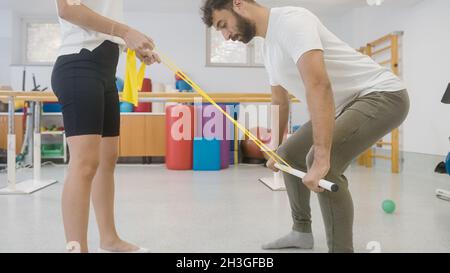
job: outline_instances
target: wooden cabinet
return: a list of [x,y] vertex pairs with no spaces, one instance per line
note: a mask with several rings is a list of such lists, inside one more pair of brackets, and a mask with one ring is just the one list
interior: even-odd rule
[[145,156],[145,139],[146,131],[145,124],[146,116],[130,116],[121,116],[120,141],[120,156],[122,157]]
[[[21,149],[24,135],[23,124],[22,119],[23,121],[23,117],[21,113],[20,115],[15,115],[15,122],[14,127],[15,125],[16,143],[16,154],[19,154]],[[8,116],[4,114],[0,115],[0,149],[2,149],[6,150],[7,148],[8,122]]]
[[165,148],[166,144],[165,135],[165,115],[151,114],[132,114],[126,115],[121,115],[120,157],[161,157],[165,156]]
[[[126,115],[121,115],[120,157],[164,157],[166,149],[165,116],[164,114],[134,114]],[[15,122],[16,146],[16,155],[20,152],[22,145],[24,134],[22,123],[22,115],[15,115]],[[0,149],[7,149],[8,119],[7,115],[0,115]]]
[[165,124],[166,120],[164,115],[160,115],[158,116],[147,116],[145,122],[146,132],[145,147],[146,153],[152,156],[165,156],[166,152],[166,126]]

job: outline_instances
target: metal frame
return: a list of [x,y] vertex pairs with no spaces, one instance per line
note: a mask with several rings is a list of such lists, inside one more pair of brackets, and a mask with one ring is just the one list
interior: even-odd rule
[[8,144],[7,167],[8,174],[7,175],[7,187],[3,189],[0,189],[0,195],[25,195],[33,193],[58,182],[57,180],[51,179],[41,179],[41,149],[40,145],[41,141],[40,124],[41,102],[36,102],[34,112],[34,129],[33,152],[33,178],[17,184],[16,177],[16,139],[14,127],[14,113],[15,111],[14,96],[8,96]]

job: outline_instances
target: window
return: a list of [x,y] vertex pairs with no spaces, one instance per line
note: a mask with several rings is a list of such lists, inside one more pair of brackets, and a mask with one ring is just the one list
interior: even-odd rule
[[40,65],[53,64],[56,60],[61,42],[60,28],[58,23],[54,20],[32,19],[23,19],[23,39],[24,43],[22,59],[24,64],[35,65]]
[[226,41],[220,31],[217,31],[213,28],[208,28],[207,31],[207,66],[228,66],[251,67],[259,67],[263,66],[263,39],[259,38],[256,38],[247,45],[240,42]]

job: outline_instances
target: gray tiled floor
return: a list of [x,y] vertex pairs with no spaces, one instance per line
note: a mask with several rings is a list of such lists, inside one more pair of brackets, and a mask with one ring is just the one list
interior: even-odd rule
[[[267,169],[259,166],[242,166],[218,172],[183,172],[167,171],[162,165],[156,166],[119,166],[117,172],[117,220],[120,233],[128,240],[150,248],[154,252],[260,252],[260,245],[288,232],[291,225],[289,205],[285,192],[273,192],[257,181],[259,177],[272,175]],[[442,158],[412,154],[407,156],[402,174],[392,176],[386,163],[379,163],[373,170],[352,165],[348,172],[355,205],[355,247],[357,252],[365,252],[368,241],[379,241],[383,252],[450,252],[450,203],[436,198],[434,192],[436,188],[450,189],[450,176],[433,174],[434,167]],[[60,252],[64,250],[64,236],[61,222],[60,201],[62,182],[29,196],[0,196],[0,252]],[[313,228],[316,243],[315,252],[327,252],[326,243],[317,197],[312,200],[313,218]],[[63,180],[65,166],[43,168],[44,176]],[[380,207],[382,201],[389,198],[397,202],[397,211],[392,215],[385,214]],[[98,247],[98,234],[92,214],[89,235],[91,250]],[[30,177],[31,171],[19,171],[19,179]],[[6,175],[0,173],[0,188],[5,185]]]

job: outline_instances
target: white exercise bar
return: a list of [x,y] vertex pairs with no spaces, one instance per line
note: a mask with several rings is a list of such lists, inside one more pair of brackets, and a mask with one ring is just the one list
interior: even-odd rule
[[[285,172],[300,178],[304,178],[306,174],[304,172],[285,166],[277,163],[276,162],[275,167],[281,171]],[[331,192],[336,192],[339,190],[339,186],[336,184],[323,179],[319,181],[319,186],[322,188]]]

